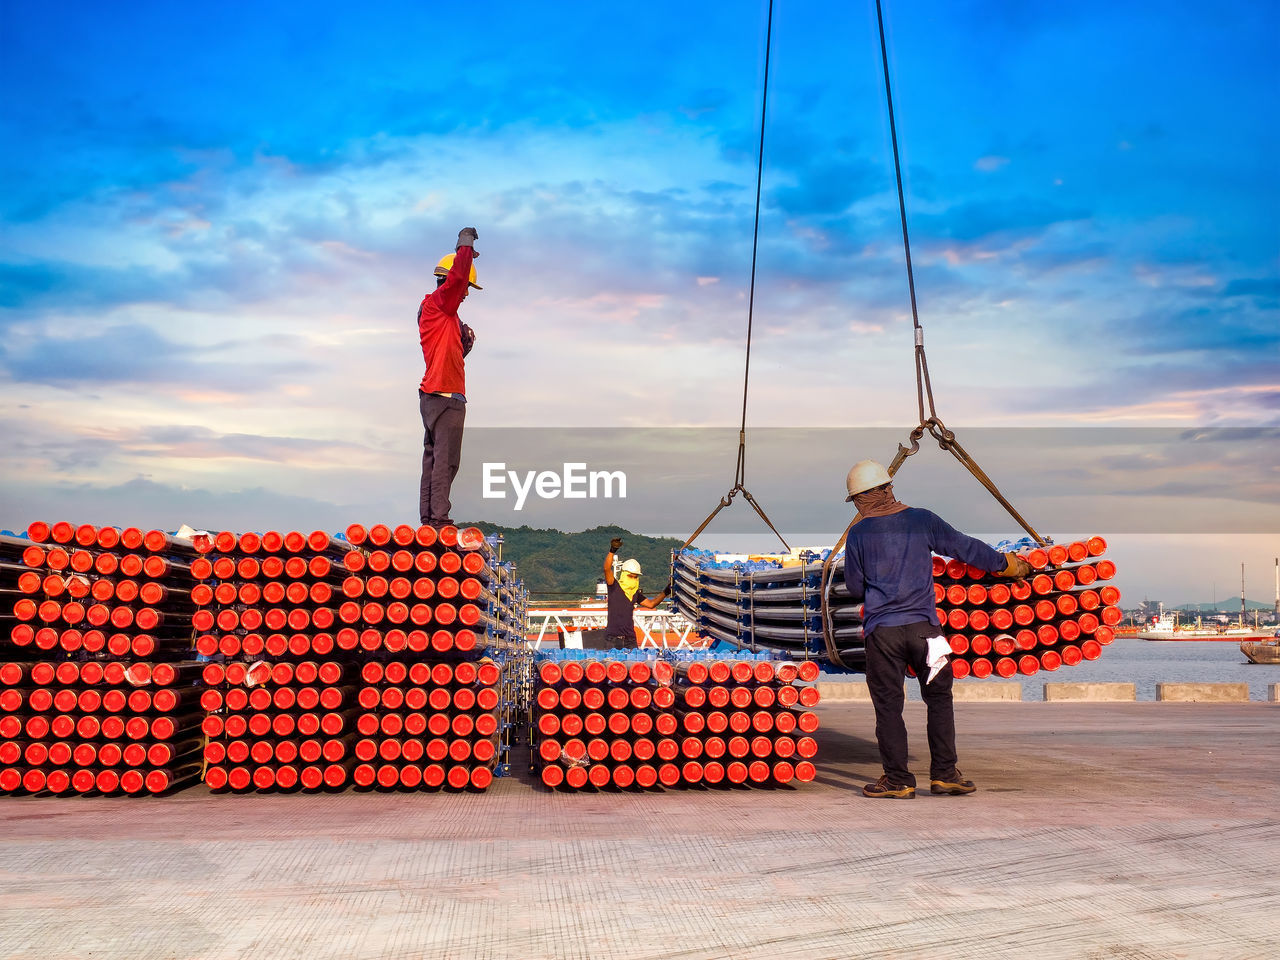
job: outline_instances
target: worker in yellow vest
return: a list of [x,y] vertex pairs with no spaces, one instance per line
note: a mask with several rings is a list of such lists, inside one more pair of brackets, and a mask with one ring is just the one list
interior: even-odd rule
[[604,562],[604,573],[607,595],[607,621],[605,637],[610,646],[623,647],[636,647],[634,608],[655,609],[671,592],[669,583],[657,597],[646,597],[640,590],[641,565],[634,557],[622,563],[616,578],[614,572],[616,556],[622,545],[622,538],[613,538]]

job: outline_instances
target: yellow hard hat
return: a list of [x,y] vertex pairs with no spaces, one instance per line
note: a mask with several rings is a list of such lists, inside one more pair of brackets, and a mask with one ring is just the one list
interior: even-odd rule
[[848,473],[846,479],[847,493],[846,502],[852,501],[855,495],[885,484],[890,483],[892,479],[886,469],[879,463],[873,460],[862,460],[855,464]]
[[[447,276],[455,261],[455,253],[450,253],[442,258],[435,267],[434,274],[437,276]],[[476,289],[484,289],[476,283],[477,275],[474,263],[470,266],[469,285]]]

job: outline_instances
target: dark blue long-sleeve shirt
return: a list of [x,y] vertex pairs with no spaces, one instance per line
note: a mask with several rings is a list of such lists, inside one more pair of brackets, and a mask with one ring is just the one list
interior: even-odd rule
[[853,598],[864,602],[864,628],[867,635],[878,626],[891,626],[926,621],[938,626],[932,571],[932,552],[957,559],[992,572],[1005,569],[1006,558],[984,542],[960,533],[932,512],[921,508],[909,508],[896,514],[862,519],[852,528],[847,539],[844,573],[846,584]]

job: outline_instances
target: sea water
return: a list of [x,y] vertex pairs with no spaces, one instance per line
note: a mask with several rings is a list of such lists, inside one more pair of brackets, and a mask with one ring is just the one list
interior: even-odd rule
[[[1156,700],[1156,683],[1219,682],[1244,682],[1248,684],[1250,701],[1267,701],[1271,684],[1280,684],[1280,665],[1251,664],[1240,650],[1238,641],[1150,641],[1131,638],[1118,638],[1103,648],[1100,659],[1052,671],[1041,670],[1030,676],[1019,675],[1007,680],[994,676],[982,682],[1021,683],[1023,701],[1043,701],[1043,684],[1049,682],[1120,682],[1135,683],[1137,700]],[[908,678],[909,699],[920,700],[918,682]],[[864,679],[859,673],[848,679]]]

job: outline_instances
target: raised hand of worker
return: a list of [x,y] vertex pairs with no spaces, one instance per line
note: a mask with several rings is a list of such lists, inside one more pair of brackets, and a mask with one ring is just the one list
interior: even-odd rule
[[668,582],[664,587],[661,594],[661,598],[665,598],[671,595],[673,591],[672,588],[672,584],[669,580]]
[[459,233],[455,251],[463,245],[471,246],[473,249],[473,256],[478,257],[479,253],[474,251],[475,242],[478,238],[478,234],[475,227],[465,227]]
[[1008,551],[1005,555],[1007,562],[1005,569],[999,572],[998,576],[1016,579],[1026,578],[1033,573],[1033,568],[1026,560],[1014,553]]
[[620,550],[623,542],[621,538],[616,537],[611,540],[609,552],[615,554]]

